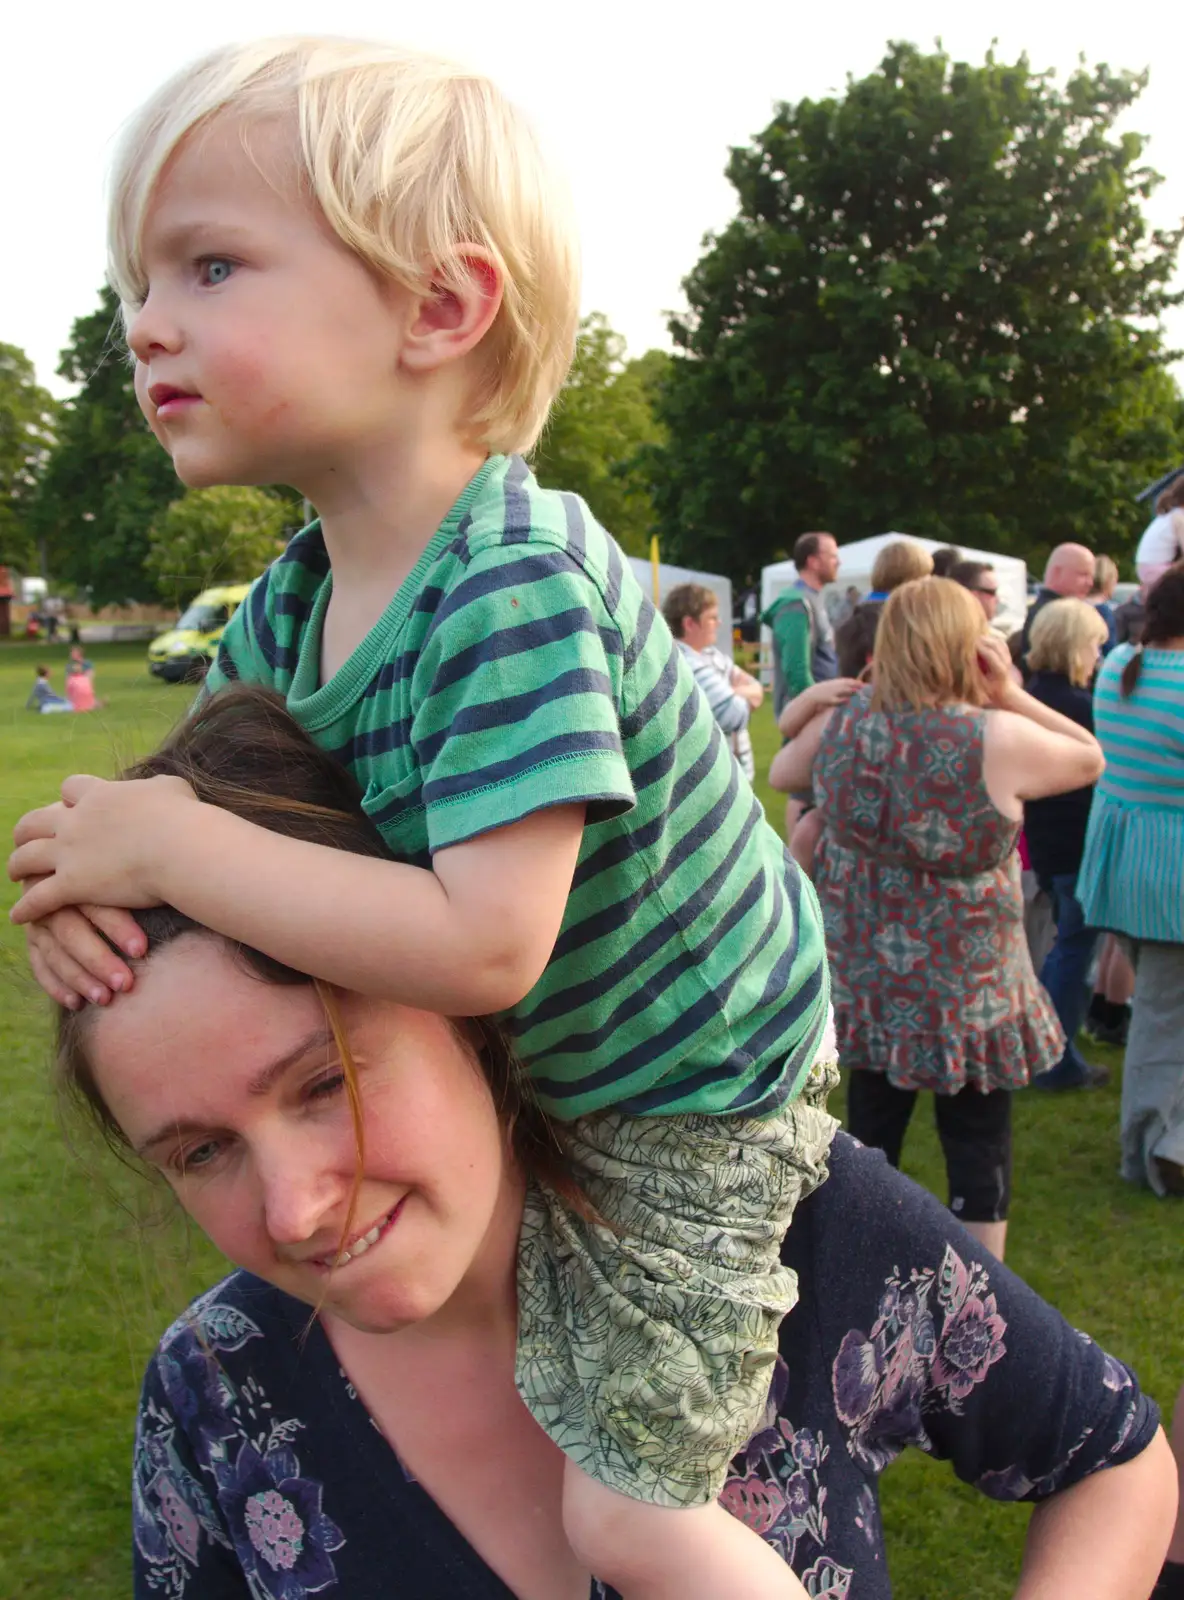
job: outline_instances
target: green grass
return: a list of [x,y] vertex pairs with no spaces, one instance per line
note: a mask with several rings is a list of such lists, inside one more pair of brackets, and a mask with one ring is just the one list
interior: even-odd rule
[[[0,954],[8,979],[0,993],[0,1221],[7,1292],[0,1341],[0,1595],[30,1600],[122,1600],[130,1589],[128,1481],[134,1408],[142,1368],[161,1330],[189,1297],[220,1270],[213,1252],[175,1227],[144,1230],[133,1217],[142,1204],[141,1186],[98,1149],[66,1149],[48,1088],[48,1012],[23,972],[22,941],[5,921],[0,927]],[[1016,1190],[1009,1250],[1011,1264],[1070,1318],[1134,1365],[1148,1390],[1166,1406],[1183,1376],[1180,1207],[1131,1190],[1116,1178],[1117,1056],[1099,1052],[1116,1073],[1114,1088],[1078,1097],[1019,1096],[1016,1110]],[[157,742],[188,702],[189,690],[158,685],[145,675],[143,646],[90,647],[107,710],[85,717],[37,717],[22,710],[36,662],[48,661],[60,688],[65,647],[0,645],[0,831],[6,839],[18,814],[52,798],[59,779],[71,771],[110,772]],[[956,1483],[948,1469],[911,1454],[885,1475],[884,1502],[895,1591],[911,1600],[1003,1600],[1013,1589],[1025,1519],[1024,1510],[998,1506]],[[928,1107],[922,1102],[906,1150],[906,1171],[942,1195],[941,1162]],[[759,769],[766,770],[777,738],[769,712],[761,712],[755,729]],[[771,818],[781,821],[782,800],[762,788]],[[5,909],[16,895],[6,884],[0,893]]]

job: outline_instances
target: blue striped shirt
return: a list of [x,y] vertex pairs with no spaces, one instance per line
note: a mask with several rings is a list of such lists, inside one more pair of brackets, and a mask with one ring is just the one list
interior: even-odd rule
[[1144,649],[1138,682],[1129,700],[1121,695],[1121,672],[1138,648],[1127,643],[1114,649],[1101,666],[1095,696],[1095,730],[1106,758],[1106,769],[1096,787],[1077,892],[1089,923],[1144,940],[1184,943],[1184,651]]

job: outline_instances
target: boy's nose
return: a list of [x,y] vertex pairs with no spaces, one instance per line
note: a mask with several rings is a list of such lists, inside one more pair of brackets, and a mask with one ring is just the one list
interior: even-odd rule
[[148,299],[131,315],[127,329],[127,342],[130,350],[139,362],[147,364],[154,354],[175,352],[180,347],[181,335],[175,320],[166,313],[162,300],[149,293]]

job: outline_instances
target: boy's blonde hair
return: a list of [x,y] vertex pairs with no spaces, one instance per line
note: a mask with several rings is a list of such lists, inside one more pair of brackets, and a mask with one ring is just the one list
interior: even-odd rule
[[1064,598],[1045,604],[1035,618],[1031,627],[1028,665],[1031,671],[1047,671],[1064,674],[1077,687],[1087,687],[1093,672],[1094,658],[1091,647],[1104,644],[1110,635],[1107,625],[1094,606],[1080,599]]
[[524,115],[484,76],[448,61],[400,46],[324,38],[291,37],[223,47],[183,70],[159,90],[125,129],[114,163],[109,218],[109,275],[127,317],[148,294],[140,244],[147,210],[167,161],[192,132],[224,111],[250,123],[293,116],[298,132],[301,178],[334,232],[368,267],[418,293],[467,279],[466,247],[481,246],[499,266],[504,286],[501,308],[478,350],[482,376],[466,428],[490,452],[527,451],[535,442],[571,362],[578,327],[579,289],[578,245],[569,194],[548,165]]
[[990,703],[985,678],[978,660],[978,647],[988,628],[982,608],[971,592],[950,579],[929,577],[906,582],[892,592],[883,605],[875,637],[872,705],[875,710],[920,709],[962,704],[980,707]]
[[925,577],[933,573],[933,558],[923,547],[911,540],[901,538],[883,547],[875,559],[871,575],[872,591],[890,593],[904,583]]

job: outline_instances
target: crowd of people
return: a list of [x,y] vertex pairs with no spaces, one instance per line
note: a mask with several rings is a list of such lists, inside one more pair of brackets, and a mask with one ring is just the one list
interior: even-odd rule
[[[289,482],[319,509],[229,622],[199,704],[156,753],[111,782],[79,774],[18,825],[10,867],[35,975],[57,1004],[58,1086],[119,1151],[164,1182],[234,1267],[165,1332],[145,1376],[137,1420],[132,1505],[135,1594],[183,1600],[321,1596],[554,1600],[889,1600],[877,1480],[909,1444],[941,1457],[987,1498],[1033,1502],[1017,1596],[1112,1600],[1149,1594],[1173,1531],[1177,1481],[1157,1410],[1128,1366],[1073,1328],[1005,1267],[1012,1090],[1064,1062],[1066,1034],[1026,948],[1016,843],[1027,803],[1109,782],[1089,728],[1025,688],[989,625],[990,567],[947,577],[909,540],[878,562],[847,675],[823,593],[840,569],[830,534],[803,536],[795,587],[773,610],[779,784],[796,799],[794,862],[744,776],[761,685],[719,651],[713,595],[691,584],[668,596],[666,628],[612,539],[577,497],[540,485],[525,461],[568,370],[580,314],[570,213],[521,115],[484,79],[409,49],[295,38],[221,49],[162,88],[125,130],[112,183],[110,258],[145,416],[185,482]],[[1168,1189],[1178,1128],[1152,1115],[1173,965],[1145,960],[1164,904],[1139,905],[1135,1016],[1149,1005],[1132,1150]],[[1132,757],[1109,811],[1091,812],[1078,887],[1084,915],[1156,840],[1123,809],[1175,771]],[[1148,595],[1144,645],[1116,663],[1117,693],[1154,720],[1175,667],[1173,568]],[[934,1090],[949,1176],[948,1208],[894,1169],[918,1089]],[[827,1110],[839,1049],[848,1058],[854,1140]],[[1074,546],[1049,562],[1047,610],[1082,582]]]

